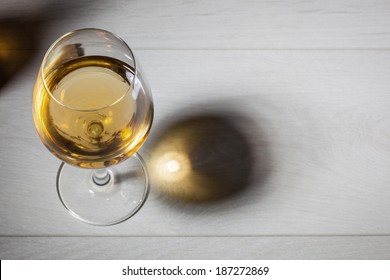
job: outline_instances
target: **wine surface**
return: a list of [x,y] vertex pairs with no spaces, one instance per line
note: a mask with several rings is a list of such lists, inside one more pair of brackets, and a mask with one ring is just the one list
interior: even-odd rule
[[[87,168],[98,168],[115,164],[131,156],[143,143],[149,131],[153,115],[153,107],[152,102],[145,93],[140,81],[134,80],[134,70],[126,64],[118,60],[101,56],[88,56],[69,61],[45,73],[45,79],[39,74],[34,91],[33,106],[34,121],[41,139],[48,149],[61,159],[71,164]],[[133,83],[139,86],[133,88]]]

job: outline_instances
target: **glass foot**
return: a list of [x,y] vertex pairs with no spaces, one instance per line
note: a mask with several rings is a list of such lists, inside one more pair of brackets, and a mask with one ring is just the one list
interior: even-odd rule
[[135,153],[132,157],[116,165],[111,166],[107,168],[108,174],[101,180],[97,179],[93,169],[85,169],[62,163],[57,174],[57,192],[62,203],[72,216],[86,223],[94,225],[105,226],[117,224],[126,220],[138,212],[144,203],[149,192],[149,183],[147,171],[143,159],[139,154]]

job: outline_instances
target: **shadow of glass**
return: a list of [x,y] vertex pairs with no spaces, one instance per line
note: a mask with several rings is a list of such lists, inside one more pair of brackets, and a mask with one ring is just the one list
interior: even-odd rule
[[169,197],[181,201],[200,203],[221,201],[233,196],[239,195],[253,185],[260,186],[270,171],[269,158],[266,150],[258,157],[248,133],[242,129],[251,127],[250,120],[237,114],[218,112],[191,115],[174,122],[164,129],[152,142],[150,157],[148,164],[152,187]]

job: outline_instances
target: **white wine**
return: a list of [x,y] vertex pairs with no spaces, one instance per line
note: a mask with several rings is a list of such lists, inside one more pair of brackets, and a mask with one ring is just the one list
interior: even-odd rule
[[130,157],[144,142],[150,129],[153,116],[153,103],[146,96],[143,87],[133,87],[141,82],[137,81],[132,68],[121,61],[103,56],[87,56],[66,62],[45,73],[43,78],[40,72],[34,90],[33,111],[35,126],[43,142],[50,151],[64,161],[71,164],[87,168],[100,168],[115,164]]

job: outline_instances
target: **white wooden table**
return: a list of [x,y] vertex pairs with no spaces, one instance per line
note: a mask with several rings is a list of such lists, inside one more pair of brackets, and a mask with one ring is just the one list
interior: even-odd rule
[[[13,74],[2,74],[0,85],[0,259],[7,259],[173,259],[248,259],[388,259],[390,255],[390,6],[389,0],[273,1],[187,1],[183,0],[147,1],[53,1],[2,0],[0,4],[0,74],[15,69]],[[150,138],[140,152],[148,161],[162,128],[189,114],[199,117],[206,113],[217,113],[236,120],[235,126],[248,141],[254,164],[242,168],[250,168],[252,181],[243,192],[217,202],[196,204],[167,198],[154,186],[145,205],[137,215],[120,225],[109,227],[90,226],[73,219],[60,204],[55,189],[55,178],[59,161],[44,148],[34,130],[31,113],[31,95],[38,67],[45,51],[56,38],[66,32],[83,27],[96,27],[113,31],[129,43],[142,63],[152,86],[155,103],[155,120]],[[236,114],[249,120],[241,123]],[[220,141],[235,141],[233,136]]]

